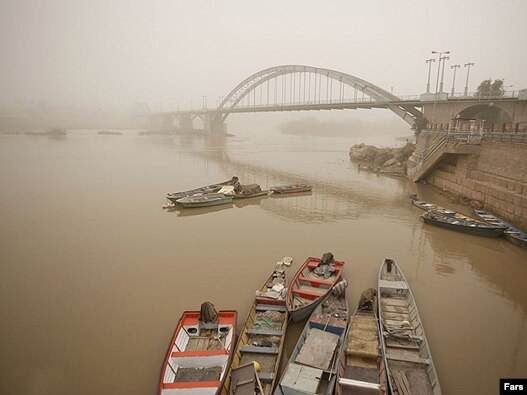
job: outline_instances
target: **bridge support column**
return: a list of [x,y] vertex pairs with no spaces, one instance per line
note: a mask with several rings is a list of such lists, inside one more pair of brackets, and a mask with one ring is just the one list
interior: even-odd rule
[[226,124],[222,121],[221,117],[217,117],[213,116],[216,114],[210,112],[205,115],[204,124],[204,128],[206,133],[211,134],[225,134],[227,129]]
[[193,125],[192,118],[190,114],[181,114],[183,115],[179,115],[179,129],[180,131],[185,133],[192,132],[193,130]]

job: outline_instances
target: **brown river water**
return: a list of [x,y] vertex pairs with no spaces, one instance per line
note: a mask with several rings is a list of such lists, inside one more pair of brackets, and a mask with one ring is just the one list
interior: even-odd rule
[[[329,251],[346,263],[344,274],[349,283],[348,300],[354,307],[363,288],[375,287],[382,258],[395,258],[409,281],[417,301],[444,394],[497,394],[501,377],[527,377],[527,252],[503,239],[488,239],[424,225],[419,218],[420,210],[409,203],[409,193],[470,215],[471,208],[452,204],[432,187],[361,171],[348,158],[349,146],[361,142],[382,145],[396,144],[393,136],[373,138],[303,138],[276,133],[236,135],[225,138],[181,136],[141,135],[136,131],[122,131],[123,135],[100,135],[95,131],[71,131],[66,138],[17,135],[0,135],[0,395],[114,394],[156,395],[162,362],[176,324],[183,310],[198,310],[202,301],[212,301],[217,309],[238,309],[241,328],[255,293],[282,257],[294,257],[290,277],[309,255],[318,257]],[[258,183],[264,188],[283,183],[307,182],[313,185],[312,194],[278,198],[257,198],[208,209],[163,210],[166,194],[228,179],[238,175],[243,184]],[[291,325],[287,342],[290,351],[303,325]]]

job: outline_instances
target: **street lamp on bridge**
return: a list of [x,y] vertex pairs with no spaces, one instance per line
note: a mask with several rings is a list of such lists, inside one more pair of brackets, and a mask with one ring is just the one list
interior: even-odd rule
[[[435,94],[437,94],[438,93],[439,77],[441,66],[441,62],[443,59],[442,55],[444,54],[448,54],[451,52],[449,51],[440,51],[442,52],[436,51],[431,51],[433,55],[434,54],[438,54],[438,70],[436,84]],[[441,89],[442,91],[442,87],[441,85]]]
[[430,84],[431,66],[432,62],[436,62],[435,61],[434,57],[429,59],[425,62],[429,64],[428,76],[427,83],[426,93],[430,93]]
[[440,93],[443,93],[443,85],[444,75],[445,61],[450,59],[450,57],[449,56],[446,56],[442,57],[443,64],[442,67],[441,77],[440,88]]
[[464,96],[468,96],[468,85],[469,77],[470,67],[476,65],[473,63],[468,63],[464,64],[464,67],[468,67],[467,72],[466,84],[464,92]]
[[451,69],[454,69],[453,81],[451,93],[451,96],[454,96],[455,90],[455,86],[456,70],[462,66],[458,64],[456,64],[451,66]]

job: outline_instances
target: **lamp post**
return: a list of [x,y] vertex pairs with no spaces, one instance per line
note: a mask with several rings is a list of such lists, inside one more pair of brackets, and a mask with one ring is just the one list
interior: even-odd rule
[[445,61],[450,59],[451,58],[447,56],[443,56],[442,59],[442,63],[443,61],[441,76],[440,89],[440,93],[444,92],[443,91],[443,85],[444,75]]
[[451,52],[449,51],[444,51],[440,52],[436,51],[431,51],[433,55],[434,54],[438,54],[438,61],[439,65],[438,66],[438,70],[436,84],[435,94],[437,94],[438,93],[439,77],[441,65],[442,55],[444,54],[448,54]]
[[436,62],[435,61],[434,57],[429,59],[425,62],[429,64],[428,76],[427,83],[426,93],[430,93],[430,84],[431,66],[432,62]]
[[468,85],[469,77],[470,67],[476,65],[473,63],[468,63],[464,64],[464,67],[468,67],[467,70],[466,85],[464,91],[464,96],[468,96]]
[[451,69],[454,69],[453,82],[452,86],[451,95],[453,98],[455,91],[455,81],[457,68],[458,68],[462,67],[458,64],[456,64],[451,66]]

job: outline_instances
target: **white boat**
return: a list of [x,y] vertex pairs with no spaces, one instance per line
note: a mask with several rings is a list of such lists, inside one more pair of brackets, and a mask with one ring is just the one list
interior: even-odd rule
[[388,382],[392,395],[421,394],[442,395],[441,388],[421,319],[414,298],[407,281],[395,260],[391,259],[384,259],[381,265],[378,278],[378,310],[379,314],[383,355],[388,375]]

